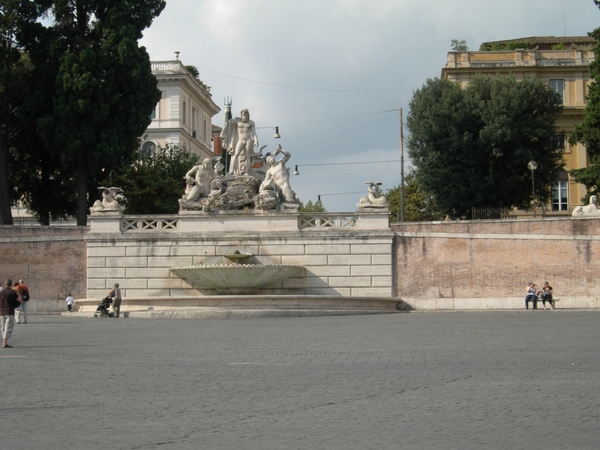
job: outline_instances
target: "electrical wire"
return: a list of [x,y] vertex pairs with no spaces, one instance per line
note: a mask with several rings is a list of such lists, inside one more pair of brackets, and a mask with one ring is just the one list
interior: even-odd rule
[[412,90],[412,88],[381,89],[362,89],[358,90],[348,89],[335,89],[317,88],[305,87],[272,83],[249,79],[221,73],[205,69],[199,69],[200,72],[206,72],[226,77],[240,80],[254,83],[285,88],[300,90],[306,90],[326,92],[360,93],[390,92],[393,92],[407,90]]

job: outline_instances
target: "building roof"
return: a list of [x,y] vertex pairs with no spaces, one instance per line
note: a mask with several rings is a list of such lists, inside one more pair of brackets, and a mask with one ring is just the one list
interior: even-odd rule
[[592,46],[596,44],[596,40],[592,37],[588,36],[566,36],[562,37],[548,36],[533,36],[514,39],[486,42],[482,43],[479,50],[483,51],[487,50],[491,47],[505,46],[507,45],[521,43],[526,44],[530,48],[536,48],[548,50],[552,49],[552,46],[562,44],[566,47],[575,46],[575,47],[584,46]]

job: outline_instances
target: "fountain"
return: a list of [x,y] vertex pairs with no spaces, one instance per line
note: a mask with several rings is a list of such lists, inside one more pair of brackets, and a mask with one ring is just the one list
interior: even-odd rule
[[250,118],[247,108],[241,111],[240,117],[232,118],[229,104],[221,139],[227,160],[203,158],[184,175],[186,186],[179,201],[179,215],[126,215],[116,203],[116,188],[102,188],[104,199],[91,209],[91,230],[85,237],[88,251],[88,299],[77,302],[85,310],[95,311],[99,299],[106,295],[105,288],[118,280],[124,288],[124,314],[178,317],[196,317],[213,314],[213,309],[227,316],[235,310],[254,311],[258,314],[281,315],[290,310],[325,311],[332,314],[362,312],[396,312],[401,302],[390,297],[392,290],[392,248],[394,233],[389,229],[388,206],[380,190],[381,182],[369,182],[368,195],[361,199],[357,213],[301,213],[301,203],[290,185],[290,169],[286,166],[292,155],[279,144],[273,153],[261,154],[265,146],[259,147],[255,124]]
[[207,264],[183,266],[170,269],[172,273],[196,288],[207,289],[224,289],[229,290],[233,289],[238,290],[240,294],[250,293],[247,289],[264,287],[294,275],[303,270],[303,266],[272,264],[261,264],[256,261],[252,254],[245,254],[235,251],[234,253],[208,259]]

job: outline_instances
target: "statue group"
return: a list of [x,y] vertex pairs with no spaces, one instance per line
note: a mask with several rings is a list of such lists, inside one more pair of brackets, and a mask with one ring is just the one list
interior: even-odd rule
[[[231,157],[227,168],[221,161],[215,162],[213,158],[205,158],[186,173],[184,177],[186,184],[185,192],[179,201],[180,211],[228,211],[254,209],[268,211],[298,212],[301,204],[290,184],[290,169],[286,166],[292,155],[279,145],[273,153],[261,154],[266,145],[257,150],[259,143],[255,123],[251,120],[248,109],[242,109],[239,117],[231,118],[231,105],[227,104],[225,125],[221,133],[223,149]],[[368,181],[368,195],[361,198],[358,207],[359,211],[387,211],[388,204],[380,189],[382,183]],[[102,201],[98,200],[91,209],[91,213],[123,212],[123,207],[119,202],[119,189],[112,187],[100,187],[102,194]]]
[[[259,144],[255,123],[250,118],[250,112],[244,108],[238,117],[227,119],[221,134],[223,148],[230,156],[228,171],[221,162],[213,163],[210,158],[205,158],[202,163],[191,168],[185,175],[186,183],[185,195],[179,201],[181,211],[215,211],[253,208],[257,210],[275,210],[297,212],[301,206],[290,184],[290,171],[286,164],[292,156],[280,146],[271,154],[262,155],[262,151],[266,146],[261,147],[259,151],[255,151]],[[227,112],[230,116],[230,104]]]

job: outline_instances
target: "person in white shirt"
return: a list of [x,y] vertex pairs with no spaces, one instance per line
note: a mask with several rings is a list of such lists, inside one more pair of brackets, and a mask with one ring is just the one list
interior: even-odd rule
[[74,304],[74,298],[73,298],[71,293],[69,293],[67,299],[66,297],[67,308],[67,312],[72,312],[73,302]]

